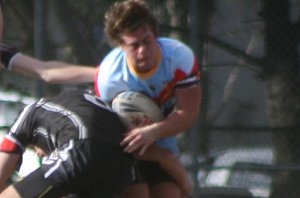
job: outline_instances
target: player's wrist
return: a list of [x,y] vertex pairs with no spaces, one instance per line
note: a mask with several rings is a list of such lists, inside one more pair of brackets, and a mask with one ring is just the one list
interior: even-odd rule
[[1,64],[3,64],[4,68],[10,70],[11,70],[13,63],[14,60],[20,53],[17,48],[14,47],[10,45],[3,43],[1,43],[0,48]]
[[9,62],[7,67],[4,67],[8,70],[12,70],[14,63],[17,58],[18,57],[20,57],[18,56],[23,54],[20,52],[16,52],[18,53],[14,54],[13,58],[12,56]]
[[151,129],[151,136],[153,140],[153,142],[154,142],[162,137],[159,136],[161,136],[160,132],[161,133],[160,127],[158,123],[154,123],[149,126]]

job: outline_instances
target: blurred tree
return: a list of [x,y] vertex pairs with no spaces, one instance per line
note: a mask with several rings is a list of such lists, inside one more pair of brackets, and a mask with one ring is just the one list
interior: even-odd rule
[[[263,0],[262,17],[266,23],[265,34],[265,63],[263,69],[262,76],[266,83],[266,89],[268,110],[270,122],[272,127],[290,128],[294,128],[298,129],[300,125],[300,92],[299,88],[300,84],[299,67],[299,53],[298,49],[299,43],[299,30],[300,18],[296,23],[292,23],[290,16],[290,1],[272,0]],[[283,131],[274,135],[275,149],[275,158],[278,163],[299,164],[300,160],[300,152],[299,148],[300,142],[300,135],[294,131]],[[288,191],[289,198],[295,198],[300,196],[300,188],[298,187],[300,182],[300,174],[293,172],[286,173],[284,172],[275,180],[272,198],[278,198],[285,197]]]
[[[300,84],[299,61],[300,17],[293,22],[291,18],[291,0],[284,1],[280,0],[261,0],[261,11],[260,15],[263,20],[265,25],[264,34],[264,54],[263,58],[256,58],[239,49],[228,43],[222,41],[217,38],[207,35],[206,42],[214,45],[239,58],[252,67],[253,71],[256,71],[261,80],[265,82],[266,88],[266,96],[267,110],[271,127],[283,130],[274,134],[275,161],[280,164],[299,164],[300,160],[300,138],[297,132],[300,125],[300,93],[299,88]],[[295,198],[300,196],[300,188],[298,188],[300,181],[299,171],[295,172],[291,171],[283,171],[275,180],[271,197],[274,198],[280,198],[284,197]]]

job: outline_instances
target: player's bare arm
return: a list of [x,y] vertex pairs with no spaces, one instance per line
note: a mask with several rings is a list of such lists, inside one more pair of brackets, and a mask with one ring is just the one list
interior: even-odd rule
[[6,182],[11,176],[13,172],[14,171],[20,157],[21,156],[17,154],[13,154],[4,152],[0,152],[0,192],[2,192],[7,186],[6,187]]
[[96,74],[96,67],[71,64],[58,61],[43,61],[36,59],[24,54],[20,53],[13,47],[7,44],[1,43],[0,49],[1,55],[1,63],[3,67],[15,72],[29,76],[42,80],[48,83],[57,83],[61,84],[68,83],[89,83],[93,82],[94,77]]
[[16,55],[16,56],[11,64],[11,69],[16,72],[34,76],[35,77],[40,79],[48,83],[88,83],[93,82],[94,76],[96,73],[96,67],[92,67],[75,65],[61,62],[57,61],[41,61],[22,54]]

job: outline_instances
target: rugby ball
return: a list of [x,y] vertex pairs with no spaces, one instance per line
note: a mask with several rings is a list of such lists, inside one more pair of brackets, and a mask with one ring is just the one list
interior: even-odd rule
[[159,107],[158,106],[152,99],[144,94],[138,92],[132,91],[124,91],[126,92],[122,92],[115,97],[112,102],[112,107],[113,111],[117,113],[125,125],[128,126],[132,123],[133,119],[141,116],[150,118],[153,122],[156,122],[161,120],[164,118]]

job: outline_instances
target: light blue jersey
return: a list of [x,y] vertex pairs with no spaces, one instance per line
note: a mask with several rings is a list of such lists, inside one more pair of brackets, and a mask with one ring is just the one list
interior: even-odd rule
[[[199,82],[200,76],[196,59],[191,49],[187,46],[177,40],[166,38],[160,38],[158,41],[161,51],[161,61],[156,70],[149,76],[140,76],[131,70],[127,62],[127,58],[125,52],[120,48],[116,48],[109,53],[100,64],[98,68],[98,72],[95,79],[95,93],[104,100],[110,102],[119,93],[125,91],[136,91],[147,95],[153,99],[160,107],[165,117],[172,110],[175,104],[174,91],[175,88],[181,86],[189,86]],[[162,139],[157,141],[158,145],[168,148],[178,154],[175,137]]]

